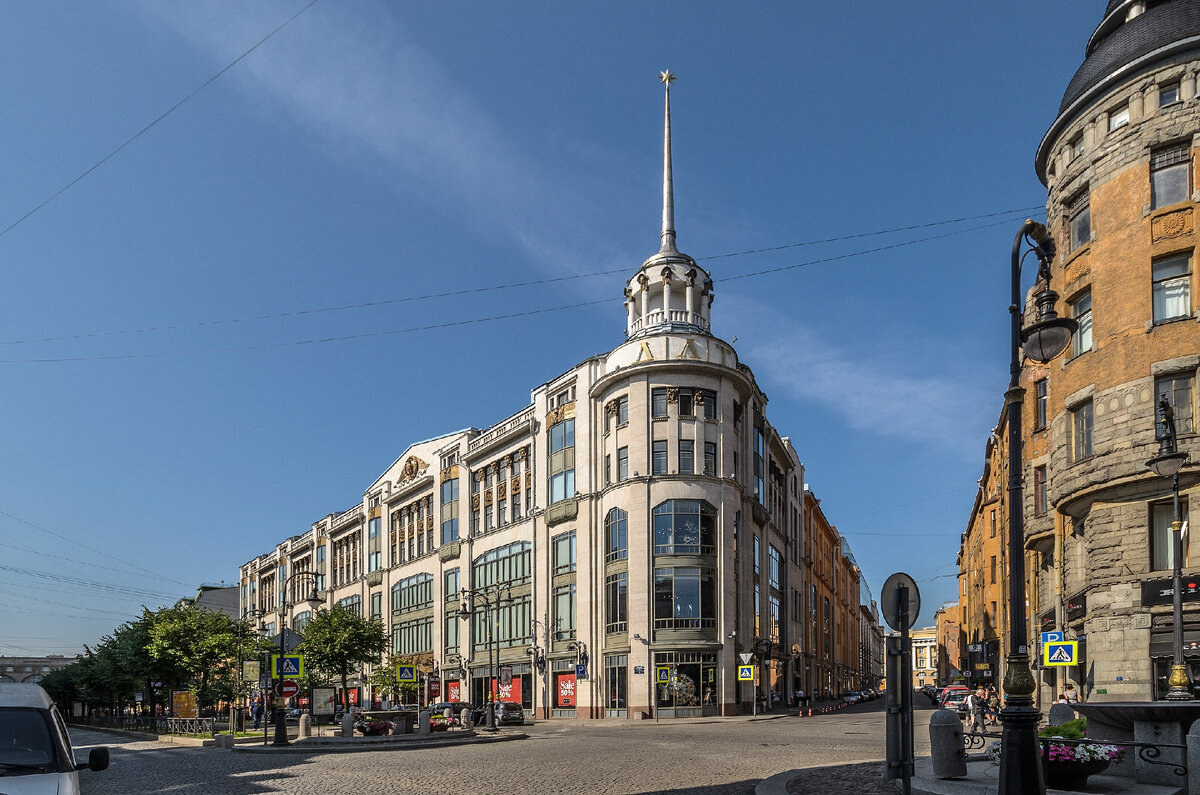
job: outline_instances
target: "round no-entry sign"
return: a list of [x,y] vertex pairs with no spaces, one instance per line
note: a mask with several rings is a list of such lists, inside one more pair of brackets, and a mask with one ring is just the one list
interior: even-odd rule
[[293,680],[281,680],[275,687],[276,695],[286,698],[292,697],[298,694],[300,689],[298,683]]

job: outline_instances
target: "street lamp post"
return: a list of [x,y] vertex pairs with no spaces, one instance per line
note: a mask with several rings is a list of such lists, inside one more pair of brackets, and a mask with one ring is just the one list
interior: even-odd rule
[[1173,600],[1173,657],[1171,673],[1168,682],[1170,689],[1164,698],[1174,701],[1189,701],[1193,699],[1189,678],[1183,655],[1182,585],[1182,560],[1183,556],[1182,527],[1179,494],[1179,473],[1188,455],[1177,450],[1177,437],[1173,409],[1165,393],[1160,398],[1157,409],[1156,438],[1160,445],[1158,454],[1146,463],[1158,477],[1172,477],[1173,519],[1170,529],[1172,538]]
[[[494,666],[498,660],[498,648],[494,648],[495,639],[493,629],[493,610],[498,608],[501,602],[501,585],[493,585],[470,589],[462,588],[459,593],[462,600],[460,608],[460,617],[466,621],[474,614],[474,600],[478,598],[484,602],[484,621],[487,633],[488,665],[488,702],[485,709],[486,727],[490,730],[496,730],[495,716],[496,688],[497,673]],[[507,600],[511,601],[511,593]]]
[[[294,580],[311,579],[312,589],[305,601],[313,611],[323,603],[317,594],[317,573],[313,571],[302,571],[291,574],[280,586],[279,633],[279,655],[281,659],[286,653],[284,644],[287,615],[290,609],[296,605],[297,601],[288,601],[288,588]],[[275,710],[275,734],[272,746],[289,746],[286,722],[286,710],[282,708],[283,699],[273,692],[277,699]],[[271,670],[273,691],[276,684],[275,670]]]
[[[757,705],[761,690],[764,670],[770,671],[765,666],[767,665],[771,656],[772,648],[775,644],[770,638],[762,638],[754,637],[752,643],[752,648],[756,657],[760,674],[759,679],[759,683],[755,686],[754,691],[752,705],[752,716],[757,716]],[[765,709],[769,709],[770,704],[765,704]],[[759,650],[765,648],[765,653]]]
[[535,641],[530,647],[526,649],[526,653],[531,657],[531,664],[532,670],[531,681],[533,689],[531,696],[531,701],[536,715],[537,699],[537,680],[539,676],[543,675],[546,669],[546,659],[545,652]]
[[242,631],[247,618],[253,621],[262,617],[265,612],[255,607],[243,608],[241,620],[238,624],[237,631],[238,645],[237,664],[235,672],[235,686],[230,708],[230,734],[235,735],[242,727],[239,718],[242,709],[241,698],[243,657],[242,652]]
[[[1025,584],[1021,446],[1021,412],[1025,390],[1020,384],[1021,354],[1038,363],[1049,362],[1064,350],[1078,327],[1077,321],[1058,317],[1053,307],[1058,297],[1050,288],[1050,267],[1056,252],[1056,247],[1045,226],[1032,220],[1026,220],[1014,238],[1011,259],[1011,347],[1010,380],[1007,392],[1009,525],[1008,532],[1010,638],[1004,681],[1006,704],[999,715],[1003,724],[998,792],[1002,795],[1044,795],[1045,786],[1042,776],[1040,747],[1036,732],[1041,713],[1032,705],[1036,683],[1031,671],[1024,608],[1026,603]],[[1021,328],[1023,302],[1020,287],[1022,248],[1026,243],[1039,261],[1038,278],[1046,286],[1035,298],[1038,320],[1025,329]]]

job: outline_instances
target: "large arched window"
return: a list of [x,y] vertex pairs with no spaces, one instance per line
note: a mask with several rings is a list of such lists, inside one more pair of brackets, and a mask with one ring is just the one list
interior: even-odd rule
[[627,558],[628,554],[627,528],[628,520],[628,515],[625,511],[618,508],[613,508],[608,512],[605,522],[606,554],[606,561],[610,562]]
[[654,542],[654,554],[711,554],[715,552],[715,539],[716,511],[708,502],[697,500],[668,500],[653,508]]
[[433,599],[433,575],[428,573],[420,573],[400,581],[392,587],[392,607],[393,615],[431,607]]

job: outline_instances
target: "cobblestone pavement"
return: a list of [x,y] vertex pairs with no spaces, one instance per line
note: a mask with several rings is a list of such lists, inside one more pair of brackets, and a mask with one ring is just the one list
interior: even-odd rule
[[[351,753],[314,752],[251,754],[218,749],[168,746],[80,729],[72,729],[78,757],[85,758],[90,745],[109,745],[113,756],[110,769],[98,773],[81,771],[83,795],[190,794],[308,793],[370,795],[386,793],[535,793],[539,795],[665,793],[700,795],[731,793],[750,795],[760,780],[784,771],[812,767],[792,783],[799,787],[826,782],[820,789],[788,789],[792,792],[875,792],[871,789],[843,788],[852,780],[864,781],[871,764],[855,765],[830,785],[831,765],[870,762],[878,770],[884,754],[883,699],[813,718],[784,717],[776,720],[714,719],[691,721],[586,722],[544,721],[526,728],[527,740],[437,748],[380,749]],[[924,732],[918,731],[918,754]]]

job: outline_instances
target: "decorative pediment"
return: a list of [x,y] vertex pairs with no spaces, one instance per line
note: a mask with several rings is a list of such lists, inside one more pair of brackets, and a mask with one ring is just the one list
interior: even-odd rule
[[400,484],[406,484],[411,482],[425,474],[428,469],[429,464],[414,456],[410,455],[405,462],[401,471],[400,480]]

